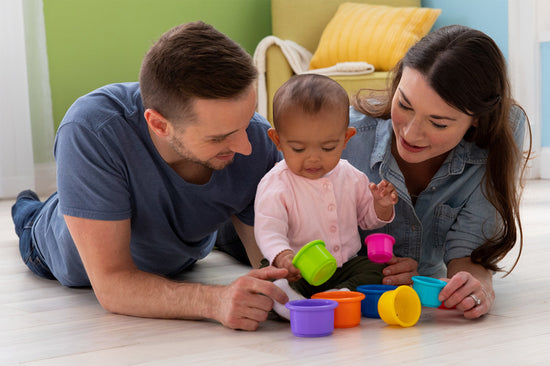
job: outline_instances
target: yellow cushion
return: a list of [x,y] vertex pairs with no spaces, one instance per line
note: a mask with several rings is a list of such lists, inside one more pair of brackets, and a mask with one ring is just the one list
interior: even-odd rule
[[365,61],[371,64],[379,71],[389,71],[404,56],[408,49],[428,33],[441,12],[441,9],[406,7],[397,7],[351,3],[343,3],[323,31],[318,47],[314,54],[310,64],[310,70],[332,66],[339,62],[354,61]]

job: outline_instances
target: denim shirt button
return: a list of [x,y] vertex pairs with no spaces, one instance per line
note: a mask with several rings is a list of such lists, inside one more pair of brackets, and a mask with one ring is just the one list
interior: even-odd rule
[[328,207],[328,211],[332,212],[333,211],[335,210],[336,206],[335,204],[329,204]]
[[337,227],[336,225],[332,225],[330,228],[330,232],[335,233],[337,231]]

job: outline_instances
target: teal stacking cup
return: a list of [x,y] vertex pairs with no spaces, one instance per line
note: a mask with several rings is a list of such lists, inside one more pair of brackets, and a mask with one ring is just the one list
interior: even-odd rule
[[441,305],[441,301],[438,300],[439,292],[445,287],[447,283],[441,280],[429,277],[421,276],[412,276],[413,284],[413,288],[417,293],[420,299],[422,305],[428,307],[438,307]]

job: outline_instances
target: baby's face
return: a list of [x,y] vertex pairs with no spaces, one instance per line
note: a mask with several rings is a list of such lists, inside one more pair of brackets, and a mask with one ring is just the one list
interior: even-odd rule
[[347,142],[355,133],[355,128],[347,128],[347,122],[339,112],[328,110],[322,110],[318,113],[313,115],[302,112],[292,112],[286,113],[278,131],[271,130],[275,137],[271,136],[277,147],[281,151],[290,170],[300,176],[311,179],[317,179],[323,176],[335,168],[341,158],[341,154]]

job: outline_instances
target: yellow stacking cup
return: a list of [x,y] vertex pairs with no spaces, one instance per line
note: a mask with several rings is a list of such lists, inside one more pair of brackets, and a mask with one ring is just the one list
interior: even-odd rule
[[378,304],[378,311],[380,316],[383,321],[390,325],[398,325],[402,327],[410,327],[416,324],[419,319],[421,312],[421,304],[417,293],[410,286],[399,286],[397,289],[383,293],[380,298]]

